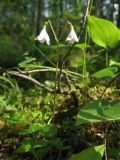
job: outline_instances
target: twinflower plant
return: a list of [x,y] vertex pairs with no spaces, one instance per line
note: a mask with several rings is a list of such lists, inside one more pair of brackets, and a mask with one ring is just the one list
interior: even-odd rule
[[48,34],[46,30],[46,28],[47,22],[43,27],[42,32],[41,30],[40,34],[34,39],[37,40],[41,43],[46,43],[48,46],[50,43],[50,39]]

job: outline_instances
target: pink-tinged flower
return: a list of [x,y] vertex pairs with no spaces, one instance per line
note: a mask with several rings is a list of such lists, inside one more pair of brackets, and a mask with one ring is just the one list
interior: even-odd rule
[[70,26],[70,32],[67,37],[66,39],[66,43],[67,42],[70,44],[74,44],[75,42],[79,42],[79,38],[77,36],[72,24],[69,22],[68,23]]
[[45,43],[49,45],[50,43],[50,39],[48,34],[46,30],[46,26],[45,24],[42,30],[39,35],[34,39],[37,40],[41,43],[47,42]]

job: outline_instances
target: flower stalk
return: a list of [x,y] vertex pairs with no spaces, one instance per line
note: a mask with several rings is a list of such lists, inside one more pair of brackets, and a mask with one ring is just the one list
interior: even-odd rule
[[54,36],[54,38],[56,42],[57,43],[58,43],[58,39],[55,32],[51,22],[49,19],[48,22],[50,26]]

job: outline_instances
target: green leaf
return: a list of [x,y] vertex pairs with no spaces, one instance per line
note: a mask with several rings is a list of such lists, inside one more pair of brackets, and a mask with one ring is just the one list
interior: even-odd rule
[[103,155],[105,150],[105,145],[98,145],[100,146],[91,147],[87,149],[86,149],[81,152],[77,154],[72,156],[69,160],[102,160]]
[[120,120],[120,100],[113,101],[111,104],[110,102],[103,100],[98,100],[91,102],[86,104],[86,105],[82,107],[78,113],[77,118],[76,125],[78,125],[88,123],[98,122],[103,121]]
[[21,115],[17,114],[11,114],[13,115],[9,117],[11,118],[8,119],[8,122],[12,124],[16,124],[20,122],[21,118]]
[[1,80],[7,83],[12,87],[15,88],[14,80],[13,82],[12,79],[9,78],[9,79],[3,76],[0,76],[0,80]]
[[[81,43],[77,44],[73,47],[82,49],[87,48],[91,46],[85,43]],[[66,44],[67,45],[61,44],[59,44],[59,46],[57,45],[52,46],[52,48],[68,48],[72,45]]]
[[39,143],[40,144],[34,145],[33,146],[34,150],[36,148],[44,148],[48,146],[48,141],[44,139],[43,140],[41,139]]
[[99,79],[102,78],[111,78],[115,76],[117,71],[118,71],[118,68],[116,67],[107,67],[109,68],[105,68],[101,70],[96,72],[97,73],[92,74],[91,76]]
[[24,135],[32,134],[36,132],[39,132],[40,130],[40,126],[37,126],[34,125],[30,126],[30,128],[26,129],[25,129],[19,132],[19,134]]
[[47,125],[41,128],[40,131],[44,136],[49,137],[54,137],[55,136],[57,132],[57,128],[52,124],[48,124],[50,125]]
[[120,67],[120,62],[117,62],[111,59],[110,62],[109,66],[116,66]]
[[85,43],[79,43],[81,44],[77,44],[76,43],[75,48],[86,49],[84,48],[89,48],[91,46]]
[[17,153],[21,153],[28,152],[30,151],[32,147],[31,148],[31,144],[24,144],[16,150]]
[[22,67],[26,64],[32,63],[32,62],[36,60],[36,58],[35,58],[30,57],[26,59],[18,64],[20,68],[21,67]]
[[109,47],[112,48],[116,47],[120,39],[120,30],[111,22],[107,20],[99,18],[92,16],[88,16],[88,31],[93,41],[93,42],[102,47],[107,48]]

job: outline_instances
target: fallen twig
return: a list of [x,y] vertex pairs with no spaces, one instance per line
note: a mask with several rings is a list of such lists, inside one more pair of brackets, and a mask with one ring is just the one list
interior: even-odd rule
[[7,71],[6,73],[7,75],[11,75],[23,78],[24,79],[28,80],[32,82],[42,88],[51,93],[58,94],[63,94],[68,95],[66,94],[71,94],[72,91],[68,90],[61,90],[61,91],[58,89],[53,89],[46,86],[42,83],[41,83],[37,80],[28,75],[25,75],[16,71]]

